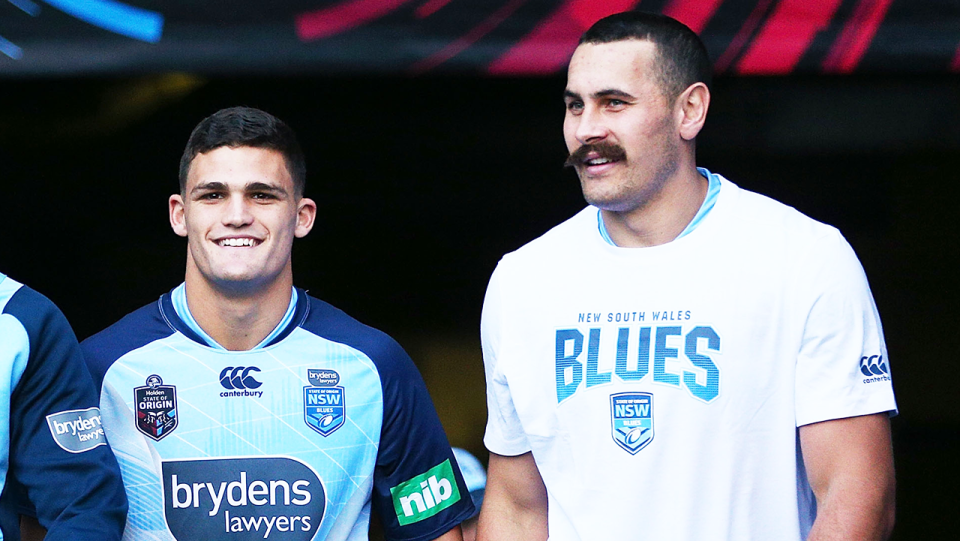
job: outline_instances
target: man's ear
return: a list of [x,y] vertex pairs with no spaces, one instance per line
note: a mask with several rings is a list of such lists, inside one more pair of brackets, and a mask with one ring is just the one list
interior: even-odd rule
[[178,235],[182,237],[187,237],[187,231],[185,221],[184,206],[181,194],[175,194],[170,196],[168,200],[169,210],[169,218],[172,229]]
[[295,232],[295,238],[301,238],[307,235],[311,230],[315,221],[317,210],[316,204],[312,199],[304,197],[299,200],[297,214],[297,222]]
[[677,102],[678,106],[677,111],[679,118],[679,133],[684,140],[691,141],[698,135],[704,125],[710,102],[710,91],[703,82],[697,82],[686,89],[678,98]]

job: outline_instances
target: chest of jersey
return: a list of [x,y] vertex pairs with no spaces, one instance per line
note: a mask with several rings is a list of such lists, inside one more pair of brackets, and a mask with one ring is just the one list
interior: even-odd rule
[[163,501],[150,510],[149,498],[131,497],[147,516],[158,511],[175,537],[178,529],[204,532],[204,539],[263,538],[269,526],[272,538],[312,539],[356,492],[366,498],[377,454],[382,417],[382,390],[375,366],[363,353],[298,329],[276,346],[247,352],[224,352],[201,346],[178,333],[133,351],[116,361],[105,376],[101,403],[110,441],[121,464],[129,494],[134,479],[142,479],[142,490]]

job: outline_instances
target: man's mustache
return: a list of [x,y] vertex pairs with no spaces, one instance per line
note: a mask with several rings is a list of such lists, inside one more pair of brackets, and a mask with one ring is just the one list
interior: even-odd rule
[[626,159],[626,153],[624,148],[616,144],[603,142],[605,143],[585,144],[583,145],[570,154],[564,163],[564,167],[575,167],[583,165],[588,155],[595,152],[599,158],[604,158],[613,161],[621,161]]

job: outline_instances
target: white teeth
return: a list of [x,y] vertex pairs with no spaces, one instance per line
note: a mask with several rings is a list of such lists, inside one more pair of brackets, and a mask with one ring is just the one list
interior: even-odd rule
[[219,245],[224,246],[234,247],[249,246],[254,246],[254,240],[249,238],[230,238],[226,239],[219,240]]
[[611,162],[609,161],[611,160],[604,158],[596,158],[587,161],[588,166],[589,165],[599,165],[603,164]]

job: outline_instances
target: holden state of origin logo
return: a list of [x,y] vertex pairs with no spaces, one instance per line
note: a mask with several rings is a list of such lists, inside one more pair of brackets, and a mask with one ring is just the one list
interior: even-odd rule
[[142,433],[155,441],[159,441],[171,433],[178,425],[176,394],[176,388],[172,385],[164,385],[160,375],[153,374],[147,378],[145,386],[135,388],[136,427]]

